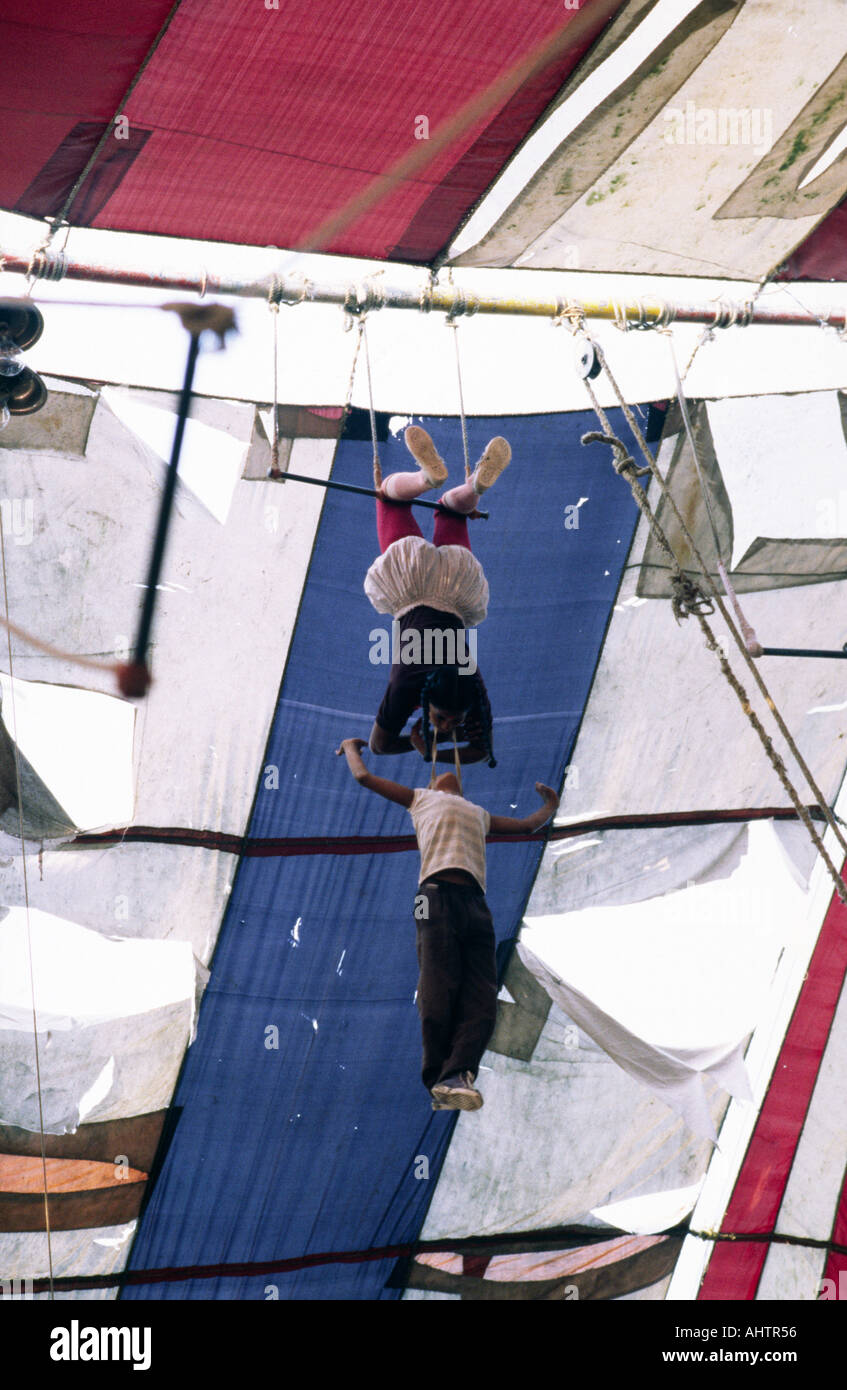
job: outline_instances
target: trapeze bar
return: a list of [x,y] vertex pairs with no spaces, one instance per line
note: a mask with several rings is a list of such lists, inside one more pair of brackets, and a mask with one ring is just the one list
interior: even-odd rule
[[[288,472],[283,472],[275,481],[282,482],[291,481],[368,496],[376,498],[380,495],[374,490],[360,486],[295,474]],[[408,503],[397,504],[419,506],[438,511],[459,515],[448,508],[443,507],[440,503],[420,498],[415,498]],[[490,514],[486,511],[477,511],[473,514],[475,519],[488,519]]]
[[847,660],[847,651],[843,650],[837,651],[813,649],[789,649],[762,647],[762,655],[769,656],[773,655],[799,657],[843,659]]
[[479,313],[539,317],[556,321],[588,319],[613,322],[622,327],[641,329],[665,327],[674,322],[700,324],[716,329],[754,324],[847,329],[847,311],[842,307],[817,313],[794,307],[776,308],[746,301],[724,299],[698,304],[675,303],[655,297],[581,300],[565,295],[553,299],[480,295],[454,284],[427,283],[415,288],[391,286],[368,276],[353,285],[314,280],[297,273],[275,273],[255,282],[210,272],[101,265],[91,261],[70,260],[64,252],[46,251],[31,255],[2,252],[2,269],[37,279],[57,280],[66,278],[143,287],[264,299],[272,304],[298,305],[305,303],[337,304],[354,317],[384,308],[443,313],[452,321]]

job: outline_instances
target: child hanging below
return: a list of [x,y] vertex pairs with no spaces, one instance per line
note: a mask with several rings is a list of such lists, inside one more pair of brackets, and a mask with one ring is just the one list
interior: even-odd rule
[[485,840],[487,833],[526,833],[540,829],[554,815],[559,799],[553,788],[535,783],[544,805],[525,818],[491,816],[485,809],[465,799],[455,773],[438,775],[431,787],[414,789],[369,773],[360,753],[366,741],[349,737],[335,752],[345,755],[351,773],[361,785],[410,810],[421,858],[419,887],[416,902],[417,951],[420,970],[417,995],[423,1042],[422,1080],[432,1096],[433,1109],[476,1110],[484,1101],[474,1084],[478,1066],[495,1024],[497,988],[494,924],[485,898]]
[[[405,634],[440,639],[417,644],[428,657],[392,665],[390,678],[368,742],[374,754],[404,753],[414,748],[428,758],[430,726],[437,742],[456,734],[461,745],[459,758],[464,763],[487,759],[492,768],[491,710],[482,677],[465,664],[432,657],[432,650],[449,650],[486,617],[489,592],[482,566],[471,551],[466,519],[474,514],[479,496],[493,484],[511,460],[511,448],[504,438],[491,439],[471,479],[444,494],[434,522],[433,544],[425,540],[412,513],[411,500],[446,480],[447,469],[427,431],[412,425],[405,432],[405,442],[420,468],[415,472],[397,472],[384,479],[376,505],[378,539],[382,553],[369,568],[364,582],[365,592],[378,613],[389,613],[399,622],[401,643]],[[424,713],[408,735],[401,734],[408,718],[420,704]],[[440,761],[452,760],[452,751],[439,753]]]

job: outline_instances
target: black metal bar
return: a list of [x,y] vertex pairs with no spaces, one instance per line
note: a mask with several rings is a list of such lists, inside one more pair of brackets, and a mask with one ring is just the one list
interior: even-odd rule
[[762,654],[768,656],[774,655],[798,657],[827,658],[847,660],[847,651],[842,650],[838,651],[813,649],[790,649],[763,647]]
[[[374,497],[378,496],[377,491],[364,487],[285,472],[276,481],[293,481]],[[438,510],[450,512],[451,509],[443,507],[440,503],[419,498],[415,498],[409,503],[398,503],[398,505],[408,505],[419,506],[434,510]],[[480,519],[489,519],[489,513],[485,511],[478,511],[475,516]]]
[[192,386],[200,342],[200,333],[191,332],[185,374],[180,397],[174,439],[163,491],[153,546],[149,564],[145,591],[135,645],[133,661],[139,667],[145,666],[159,579],[176,486],[178,466],[185,425],[190,409]]

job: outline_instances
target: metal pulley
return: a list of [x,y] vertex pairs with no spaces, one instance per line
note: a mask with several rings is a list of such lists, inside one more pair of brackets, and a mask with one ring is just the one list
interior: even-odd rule
[[601,371],[601,364],[597,347],[591,339],[584,335],[577,335],[576,340],[576,365],[579,375],[584,379],[595,379]]

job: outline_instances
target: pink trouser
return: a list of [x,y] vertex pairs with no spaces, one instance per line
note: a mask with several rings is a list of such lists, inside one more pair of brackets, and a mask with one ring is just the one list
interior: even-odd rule
[[[382,554],[393,542],[407,536],[424,537],[408,503],[387,501],[378,498],[376,502],[378,539]],[[466,516],[456,512],[438,510],[435,515],[433,542],[434,546],[459,545],[470,550]]]

